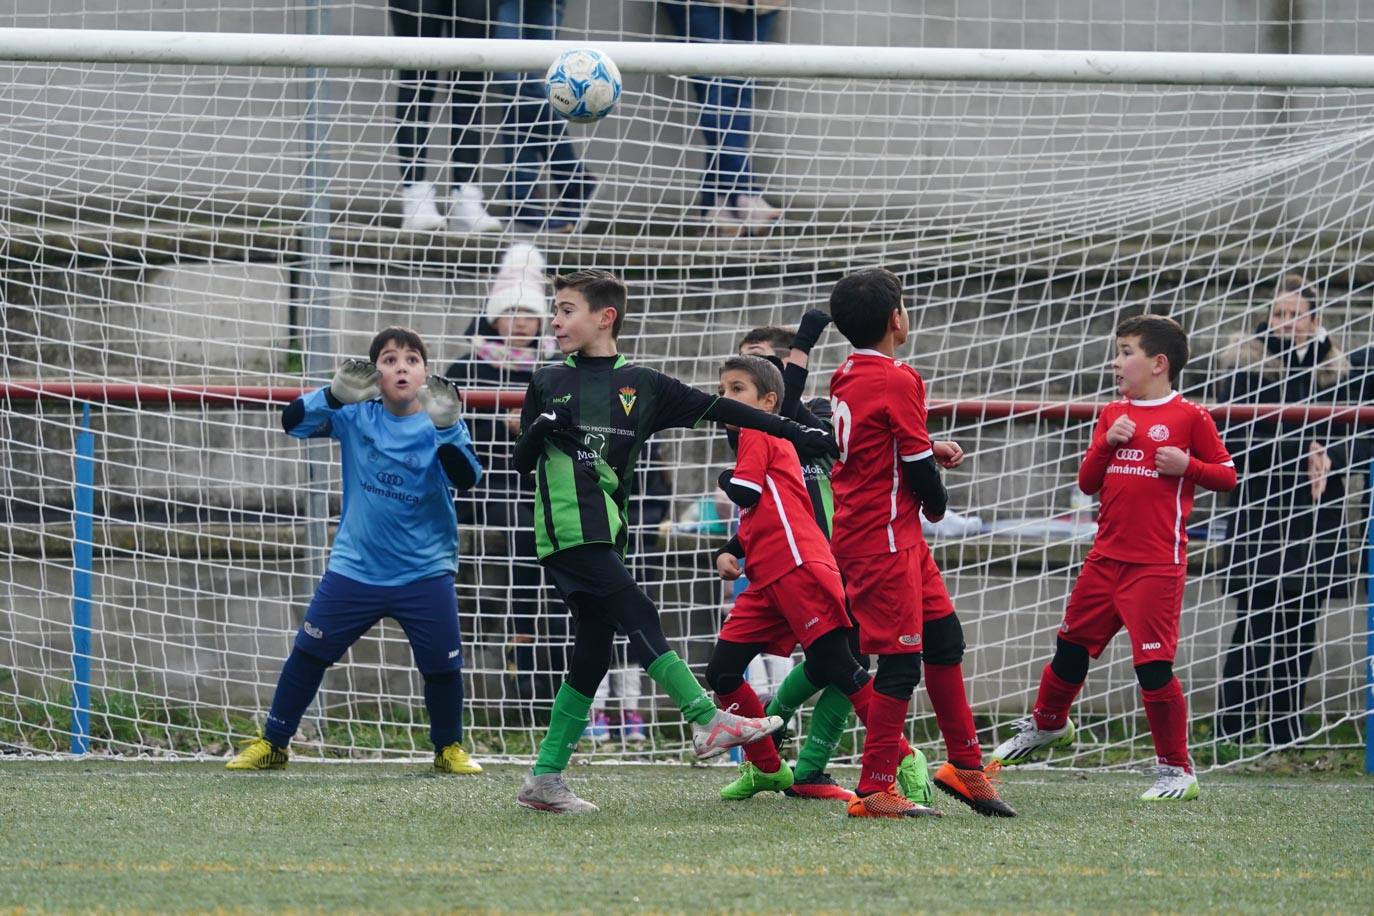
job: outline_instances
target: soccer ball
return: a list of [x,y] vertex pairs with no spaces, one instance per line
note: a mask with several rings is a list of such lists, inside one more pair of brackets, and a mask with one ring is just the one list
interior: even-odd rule
[[607,55],[592,49],[574,49],[563,52],[546,73],[546,94],[551,107],[564,118],[577,123],[584,123],[599,120],[611,111],[620,97],[622,86],[621,75],[615,64]]

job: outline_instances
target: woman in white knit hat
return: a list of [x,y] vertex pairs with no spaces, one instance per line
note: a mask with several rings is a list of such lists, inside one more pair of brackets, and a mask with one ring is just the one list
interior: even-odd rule
[[[470,498],[459,502],[459,522],[505,533],[510,547],[509,593],[511,597],[505,629],[508,665],[513,671],[512,700],[551,699],[566,667],[561,651],[567,642],[566,614],[539,614],[541,575],[537,564],[533,528],[533,496],[529,477],[517,473],[511,464],[512,447],[519,434],[518,412],[472,412],[467,416],[473,445],[488,471]],[[482,313],[468,329],[472,345],[469,354],[451,365],[445,374],[462,388],[526,389],[533,372],[557,354],[557,348],[543,334],[543,323],[551,308],[545,260],[537,247],[522,242],[506,250],[493,281]]]

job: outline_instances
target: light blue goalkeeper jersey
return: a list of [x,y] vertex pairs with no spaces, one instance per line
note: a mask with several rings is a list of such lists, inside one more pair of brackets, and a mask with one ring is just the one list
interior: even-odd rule
[[323,388],[304,396],[305,417],[287,432],[297,438],[330,436],[341,445],[343,496],[339,526],[329,558],[328,570],[376,586],[396,586],[456,571],[457,524],[450,484],[436,452],[443,444],[454,444],[480,477],[481,466],[473,450],[467,427],[461,420],[448,429],[437,430],[424,410],[403,418],[390,414],[379,400],[330,408]]

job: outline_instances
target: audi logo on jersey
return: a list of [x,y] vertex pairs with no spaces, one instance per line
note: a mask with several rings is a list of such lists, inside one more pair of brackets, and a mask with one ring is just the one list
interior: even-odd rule
[[395,486],[401,485],[404,481],[402,476],[394,472],[376,472],[375,478],[378,482],[384,485]]
[[1144,450],[1138,449],[1121,448],[1116,450],[1115,457],[1117,460],[1128,461],[1141,461],[1145,459]]

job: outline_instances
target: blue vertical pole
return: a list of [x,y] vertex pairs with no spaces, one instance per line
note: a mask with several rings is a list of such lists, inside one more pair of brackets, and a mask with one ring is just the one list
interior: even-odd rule
[[1365,753],[1365,774],[1374,776],[1374,459],[1369,465],[1369,499],[1367,513],[1367,572],[1366,589],[1367,609],[1366,613],[1367,665],[1367,683],[1365,733],[1366,742]]
[[91,429],[90,405],[86,402],[82,408],[81,428],[76,437],[75,473],[72,607],[73,679],[73,702],[71,724],[71,754],[82,755],[89,751],[90,731],[91,594],[93,558],[94,468],[94,435]]

